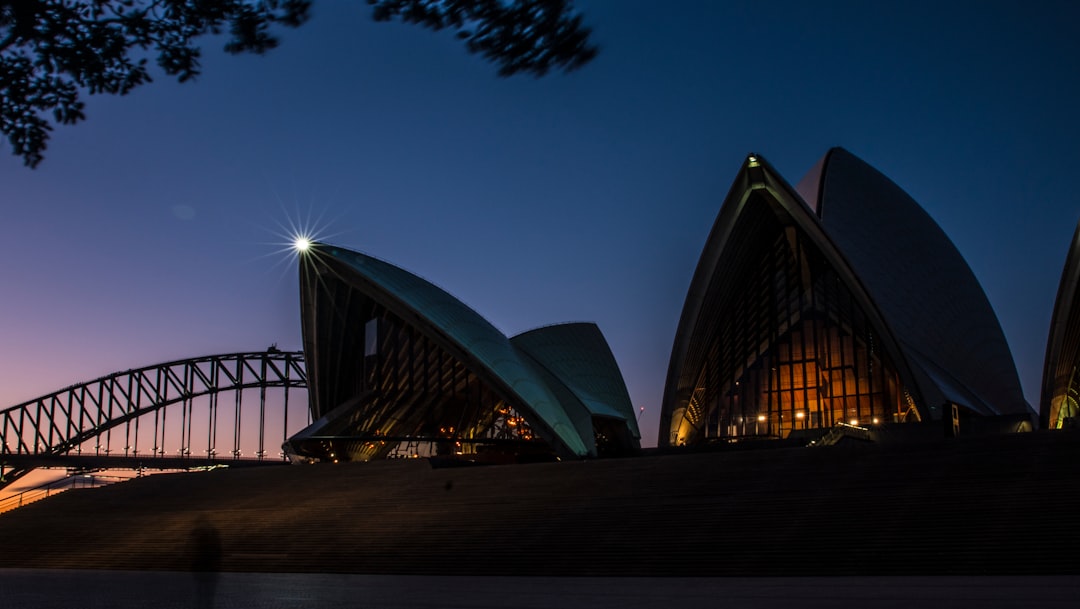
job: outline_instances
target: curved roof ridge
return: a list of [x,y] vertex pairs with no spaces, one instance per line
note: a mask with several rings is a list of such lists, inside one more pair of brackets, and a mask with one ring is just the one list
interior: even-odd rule
[[534,327],[515,334],[510,337],[511,340],[534,332],[548,330],[546,329],[565,326],[586,325],[598,326],[597,322],[591,321],[568,321],[564,322],[556,322]]
[[433,283],[381,259],[338,246],[316,243],[308,251],[309,255],[330,257],[338,260],[406,309],[415,317],[410,323],[422,321],[452,343],[468,359],[480,364],[501,386],[533,411],[573,453],[583,457],[588,451],[570,417],[546,383],[518,353],[507,337],[491,323],[470,307]]
[[550,325],[520,334],[510,339],[514,346],[527,354],[571,391],[578,400],[594,415],[606,416],[624,420],[635,438],[641,438],[633,406],[622,375],[610,346],[597,324],[587,322]]
[[839,147],[832,147],[819,159],[795,186],[794,190],[803,200],[820,218],[822,211],[820,207],[820,195],[828,161],[833,151],[840,149]]
[[832,240],[812,206],[759,154],[750,154],[744,162],[723,203],[707,239],[692,280],[677,329],[667,376],[662,404],[659,442],[666,442],[679,382],[689,347],[701,314],[701,310],[725,251],[726,246],[753,190],[762,190],[768,193],[800,227],[826,258],[862,307],[870,323],[879,333],[899,372],[920,405],[924,403],[909,362],[905,357],[896,335],[842,249]]
[[975,275],[950,238],[933,219],[907,192],[878,170],[843,148],[832,148],[823,158],[817,204],[823,226],[845,256],[896,334],[925,357],[931,353],[933,364],[964,385],[965,391],[984,403],[968,406],[996,414],[1027,412],[1015,364],[999,320]]
[[312,241],[309,247],[333,247],[359,255],[397,269],[425,282],[461,304],[501,334],[507,336],[505,332],[485,317],[479,313],[477,309],[460,297],[438,283],[419,273],[408,270],[383,257],[350,247],[318,241]]

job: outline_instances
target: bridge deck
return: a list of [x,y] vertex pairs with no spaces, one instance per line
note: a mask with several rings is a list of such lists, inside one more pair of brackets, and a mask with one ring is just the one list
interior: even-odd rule
[[100,469],[122,469],[181,470],[219,466],[235,468],[277,465],[287,465],[288,462],[280,458],[266,458],[262,459],[248,458],[227,458],[210,459],[195,457],[118,456],[92,455],[44,455],[24,454],[20,455],[0,455],[0,464],[6,469],[53,468]]

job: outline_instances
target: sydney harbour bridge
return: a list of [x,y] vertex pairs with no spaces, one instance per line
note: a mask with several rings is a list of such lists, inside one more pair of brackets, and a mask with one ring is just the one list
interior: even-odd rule
[[0,410],[0,490],[37,468],[67,468],[69,472],[121,469],[148,470],[174,470],[227,465],[231,467],[285,463],[280,447],[284,440],[310,423],[307,396],[307,379],[302,352],[282,351],[273,346],[265,351],[222,354],[179,360],[117,372],[86,382],[72,385],[40,397]]

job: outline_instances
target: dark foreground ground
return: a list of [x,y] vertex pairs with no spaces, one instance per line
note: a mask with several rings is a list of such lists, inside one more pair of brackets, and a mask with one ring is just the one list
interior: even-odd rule
[[685,609],[764,609],[856,607],[863,609],[907,608],[936,609],[971,607],[982,609],[1073,609],[1080,597],[1080,577],[752,578],[584,578],[223,573],[210,587],[188,573],[59,570],[0,570],[0,606],[27,609],[183,609],[209,607],[220,609],[313,609],[327,607],[370,609],[495,609],[644,609],[658,607]]
[[[883,602],[916,581],[928,599],[984,593],[1006,603],[1011,590],[1058,594],[1029,576],[1063,576],[1074,601],[1080,568],[1080,434],[1064,432],[964,438],[905,445],[867,445],[741,451],[515,466],[432,469],[423,461],[271,468],[155,476],[98,489],[73,490],[0,516],[0,567],[27,569],[87,569],[181,571],[207,565],[237,574],[221,576],[220,592],[227,596],[256,580],[258,589],[298,580],[310,596],[325,581],[373,595],[385,585],[405,592],[437,586],[491,586],[505,594],[520,588],[542,600],[547,591],[592,581],[586,594],[630,594],[618,606],[628,606],[648,589],[678,596],[716,585],[748,601],[773,589],[797,589],[792,598],[868,593]],[[190,575],[84,574],[89,583],[121,576],[126,581],[190,581]],[[412,586],[409,578],[305,578],[297,573],[431,576]],[[5,586],[42,572],[6,571]],[[352,606],[394,606],[385,600]],[[289,573],[267,577],[252,572]],[[501,576],[534,576],[523,581]],[[900,576],[916,580],[878,580]]]

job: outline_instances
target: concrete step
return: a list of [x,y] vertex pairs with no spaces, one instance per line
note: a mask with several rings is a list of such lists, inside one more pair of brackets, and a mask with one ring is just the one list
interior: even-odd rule
[[238,571],[591,575],[773,575],[1080,574],[1080,559],[1075,552],[1080,535],[1069,519],[1080,505],[1080,434],[1064,432],[959,439],[934,443],[747,450],[607,460],[432,470],[423,460],[156,475],[104,488],[73,491],[0,516],[0,566],[51,568],[188,569],[197,555],[191,535],[203,517],[220,533],[223,569]]

